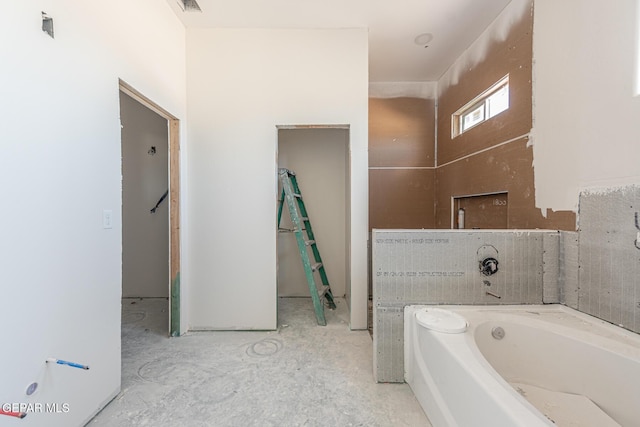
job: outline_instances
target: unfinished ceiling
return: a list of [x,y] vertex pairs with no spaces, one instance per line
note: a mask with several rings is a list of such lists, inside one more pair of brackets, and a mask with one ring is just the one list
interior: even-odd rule
[[511,0],[323,0],[196,0],[202,11],[184,11],[183,0],[166,0],[187,28],[311,28],[318,29],[341,28],[369,28],[369,81],[374,82],[416,82],[437,80],[461,54],[501,12]]

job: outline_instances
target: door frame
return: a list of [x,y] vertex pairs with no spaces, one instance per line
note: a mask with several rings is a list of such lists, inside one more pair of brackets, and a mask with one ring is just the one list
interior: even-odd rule
[[169,272],[170,276],[169,291],[169,336],[175,337],[180,335],[180,268],[181,264],[180,251],[180,140],[180,122],[178,118],[152,101],[123,80],[119,78],[119,91],[124,93],[167,120],[168,124],[169,148],[169,193],[168,197],[169,203]]
[[[351,133],[351,125],[347,124],[300,124],[294,125],[276,124],[275,159],[275,190],[276,200],[279,200],[281,194],[278,192],[279,146],[280,141],[279,134],[279,130],[305,130],[334,129],[346,131],[347,139],[346,143],[345,174],[346,195],[345,202],[345,220],[347,241],[345,240],[346,249],[345,278],[345,299],[349,312],[350,319],[353,312],[352,307],[352,295],[351,291],[352,283],[352,275],[351,254],[353,245],[351,231],[352,226],[351,222],[352,200],[351,176],[352,174],[351,151],[352,136]],[[277,284],[278,256],[278,231],[276,225],[275,229],[276,237],[276,282]],[[276,286],[276,295],[278,292],[278,286]],[[280,299],[276,297],[276,302]]]

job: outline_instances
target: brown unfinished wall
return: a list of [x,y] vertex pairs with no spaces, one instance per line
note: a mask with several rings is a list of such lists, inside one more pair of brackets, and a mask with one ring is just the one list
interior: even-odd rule
[[435,104],[434,100],[414,98],[396,98],[386,99],[370,98],[369,103],[369,228],[433,228],[435,224]]
[[[485,193],[508,191],[508,228],[543,228],[567,230],[575,230],[575,214],[571,212],[550,212],[546,219],[535,205],[535,196],[532,148],[527,146],[529,133],[532,127],[532,37],[533,19],[531,10],[513,25],[506,39],[490,46],[483,61],[460,76],[458,83],[443,90],[438,100],[438,136],[436,182],[436,228],[451,228],[451,202],[453,197]],[[451,134],[451,117],[453,113],[490,87],[509,73],[510,97],[510,108],[504,112],[452,139]]]
[[[533,159],[533,148],[527,146],[528,138],[524,137],[515,141],[449,164],[437,168],[436,175],[437,195],[436,228],[451,228],[451,197],[478,194],[508,192],[507,228],[517,228],[526,229],[545,228],[567,230],[575,230],[575,214],[571,212],[549,212],[548,217],[544,218],[535,206],[532,163]],[[471,223],[472,219],[467,211],[466,223]]]

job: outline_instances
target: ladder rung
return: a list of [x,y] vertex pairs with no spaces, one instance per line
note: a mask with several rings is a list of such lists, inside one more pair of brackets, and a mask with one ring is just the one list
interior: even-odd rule
[[330,287],[328,286],[324,286],[322,289],[318,290],[318,296],[322,298],[329,291]]
[[317,271],[321,266],[322,268],[322,263],[316,263],[311,266],[312,271]]
[[310,241],[306,241],[305,244],[306,246],[310,246],[315,244],[315,240],[308,240]]
[[301,194],[295,193],[291,194],[296,198],[300,198],[302,197]]
[[308,217],[301,217],[299,218],[303,221],[307,221],[308,223],[309,219]]

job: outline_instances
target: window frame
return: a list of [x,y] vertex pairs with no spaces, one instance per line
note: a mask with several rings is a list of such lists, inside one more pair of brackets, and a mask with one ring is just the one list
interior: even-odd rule
[[[451,131],[452,139],[470,130],[509,109],[510,105],[509,78],[509,73],[486,90],[452,114],[451,125]],[[492,115],[489,114],[489,99],[505,87],[507,90],[507,104],[506,108]],[[465,118],[476,111],[482,106],[483,118],[475,123],[467,127],[464,126]]]

